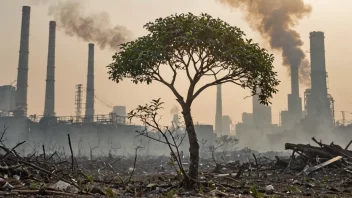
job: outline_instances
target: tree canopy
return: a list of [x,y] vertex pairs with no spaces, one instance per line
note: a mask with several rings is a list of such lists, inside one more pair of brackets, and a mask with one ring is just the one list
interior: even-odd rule
[[[245,34],[238,27],[234,27],[225,22],[220,19],[216,19],[207,14],[201,14],[199,17],[189,13],[188,14],[172,15],[165,18],[159,18],[152,22],[147,23],[144,28],[149,31],[148,35],[140,37],[133,41],[125,43],[120,46],[120,51],[113,56],[113,62],[108,66],[109,70],[110,79],[119,82],[125,78],[129,78],[135,83],[141,83],[145,82],[149,84],[153,81],[158,81],[169,87],[178,99],[183,99],[174,86],[179,71],[182,70],[186,73],[190,83],[190,88],[187,95],[187,102],[191,103],[202,91],[211,86],[229,82],[252,90],[252,94],[258,94],[260,102],[264,104],[269,104],[273,93],[277,91],[276,86],[280,83],[276,78],[277,74],[273,70],[273,63],[274,57],[256,43],[253,43],[251,39],[244,39]],[[160,72],[160,67],[167,66],[171,68],[173,72],[173,78],[169,81],[164,79]],[[206,84],[195,90],[195,86],[203,76],[214,76],[214,80]]]

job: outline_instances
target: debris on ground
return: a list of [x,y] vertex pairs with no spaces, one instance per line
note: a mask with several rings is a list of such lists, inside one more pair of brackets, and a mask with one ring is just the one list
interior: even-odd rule
[[[220,153],[215,153],[213,158],[202,158],[199,167],[199,188],[192,191],[183,190],[179,174],[171,164],[169,156],[139,156],[135,162],[135,156],[126,157],[122,156],[96,156],[91,160],[86,157],[61,156],[55,152],[48,155],[44,153],[39,155],[20,156],[15,150],[21,143],[10,149],[0,144],[0,148],[4,154],[0,156],[0,195],[16,195],[25,197],[34,196],[89,197],[96,195],[108,197],[119,196],[152,197],[174,197],[178,196],[193,197],[213,196],[220,197],[255,197],[270,196],[275,197],[314,196],[318,195],[329,196],[352,196],[352,159],[352,151],[335,144],[325,144],[312,138],[317,146],[299,144],[285,143],[285,149],[293,152],[288,154],[271,152],[265,153],[259,153],[248,149],[244,149],[231,152],[219,161],[215,159]],[[189,159],[185,156],[182,162],[187,170]]]

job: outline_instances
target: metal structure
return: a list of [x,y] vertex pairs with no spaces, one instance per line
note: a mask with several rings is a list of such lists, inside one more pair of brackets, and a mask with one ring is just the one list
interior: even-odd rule
[[222,133],[222,101],[222,91],[221,84],[220,84],[218,85],[217,86],[216,104],[216,108],[215,125],[215,133],[219,135]]
[[29,6],[23,6],[22,11],[22,19],[21,30],[20,45],[19,58],[18,69],[17,80],[16,103],[16,111],[14,112],[15,116],[26,116],[28,107],[27,104],[27,100],[28,78],[28,65],[29,45],[29,41],[30,19],[30,10],[31,10]]
[[46,86],[45,99],[44,116],[48,117],[52,117],[55,116],[55,64],[55,47],[56,27],[56,22],[54,21],[50,21],[49,24],[49,39],[48,48],[47,69],[47,73]]
[[[94,122],[96,124],[125,124],[127,125],[125,116],[119,116],[113,113],[108,114],[94,115],[92,118],[92,122]],[[85,124],[85,121],[79,116],[58,116],[57,118],[56,116],[57,122],[57,123],[64,124]],[[37,122],[43,118],[45,116],[37,115],[32,115],[27,118],[33,122]]]
[[308,98],[310,98],[311,94],[311,89],[306,89],[304,93],[304,107],[305,111],[303,112],[305,112],[305,116],[307,116],[308,102]]
[[87,46],[89,46],[88,57],[88,66],[87,83],[86,102],[85,115],[85,119],[84,117],[85,122],[93,122],[94,110],[94,44],[91,43]]
[[80,122],[82,119],[82,96],[83,86],[82,84],[78,84],[77,86],[76,84],[75,100],[76,110],[76,122]]

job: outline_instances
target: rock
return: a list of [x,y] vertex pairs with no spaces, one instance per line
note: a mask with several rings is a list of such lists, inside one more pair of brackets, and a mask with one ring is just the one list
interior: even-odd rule
[[50,188],[57,189],[57,190],[66,191],[70,185],[71,184],[69,184],[65,182],[60,180],[61,181],[59,181],[56,183],[50,186]]

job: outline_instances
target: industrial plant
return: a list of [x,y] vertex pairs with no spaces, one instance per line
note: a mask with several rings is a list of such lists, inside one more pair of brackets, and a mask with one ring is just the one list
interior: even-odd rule
[[[28,85],[29,53],[30,18],[31,10],[30,6],[23,6],[17,80],[8,85],[0,86],[0,126],[8,126],[7,131],[8,139],[14,144],[21,138],[28,141],[54,141],[58,143],[67,141],[67,134],[70,134],[74,142],[82,138],[91,145],[98,145],[102,147],[113,140],[129,149],[133,149],[137,130],[142,130],[144,126],[134,125],[126,121],[126,106],[110,106],[112,111],[104,115],[96,115],[95,110],[95,101],[99,98],[95,95],[94,76],[94,52],[95,46],[92,42],[88,44],[87,69],[87,78],[86,85],[76,84],[75,102],[76,110],[75,116],[63,116],[55,114],[55,57],[56,21],[49,21],[49,33],[45,97],[43,115],[28,115],[27,111],[28,105],[27,99],[28,93],[27,89]],[[222,114],[222,86],[217,84],[215,126],[197,124],[195,127],[199,140],[205,140],[211,143],[218,137],[226,135],[231,136],[234,130],[241,146],[254,146],[253,137],[260,139],[263,144],[271,145],[270,149],[274,149],[275,142],[282,142],[295,140],[300,141],[309,139],[313,136],[320,137],[326,134],[337,133],[341,138],[337,141],[344,141],[344,137],[349,136],[352,125],[342,125],[335,122],[334,98],[328,93],[327,82],[327,75],[325,61],[324,32],[310,32],[311,87],[304,92],[303,101],[299,94],[299,63],[290,65],[291,85],[291,92],[288,96],[287,101],[288,106],[287,111],[280,111],[280,124],[273,124],[271,107],[260,104],[257,95],[252,96],[253,113],[242,113],[242,122],[237,123],[234,128],[230,117]],[[177,125],[178,114],[175,114],[172,122],[173,126]]]
[[[29,74],[28,76],[29,63],[28,65],[30,46],[29,40],[30,30],[30,20],[31,8],[23,5],[22,14],[21,35],[17,79],[17,87],[13,86],[16,81],[9,85],[0,86],[0,126],[5,126],[9,143],[14,144],[20,141],[25,140],[29,142],[37,141],[42,142],[50,142],[53,144],[67,144],[67,134],[70,134],[72,141],[77,143],[81,138],[85,141],[87,145],[99,145],[99,148],[103,149],[113,142],[127,149],[134,149],[134,143],[141,140],[136,138],[136,130],[143,130],[144,126],[135,125],[131,124],[126,121],[126,106],[115,106],[111,107],[111,111],[105,115],[99,115],[95,114],[95,100],[99,98],[95,95],[94,78],[94,46],[93,42],[88,44],[88,60],[86,89],[82,84],[76,85],[75,101],[76,113],[74,116],[64,116],[56,115],[55,110],[55,53],[56,31],[56,21],[49,21],[49,33],[46,80],[45,99],[43,115],[28,115],[27,110],[28,106],[27,97],[29,93],[27,91]],[[211,125],[196,125],[196,130],[199,134],[199,138],[211,141],[215,140],[216,136]],[[156,147],[161,145],[155,144]],[[81,101],[85,98],[85,102]]]
[[[351,138],[351,125],[345,125],[335,121],[334,99],[328,92],[327,79],[328,75],[326,70],[325,57],[324,32],[318,31],[310,32],[310,66],[311,70],[310,81],[311,87],[305,90],[304,95],[304,105],[302,108],[302,99],[299,95],[299,88],[298,65],[291,65],[291,94],[288,95],[288,110],[280,112],[280,121],[279,125],[273,124],[271,120],[272,116],[271,111],[271,107],[259,104],[257,96],[253,96],[253,113],[242,113],[242,123],[236,124],[236,135],[241,141],[241,145],[254,146],[263,146],[266,142],[269,147],[265,146],[270,149],[278,149],[276,142],[292,142],[309,143],[312,137],[339,142],[347,144]],[[253,140],[253,136],[262,142],[259,144]]]

